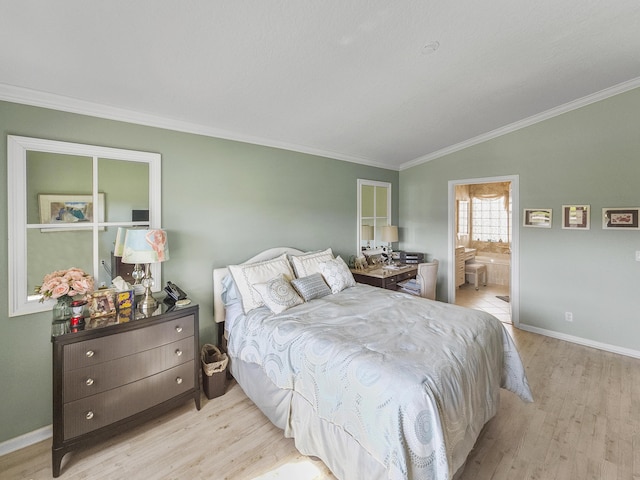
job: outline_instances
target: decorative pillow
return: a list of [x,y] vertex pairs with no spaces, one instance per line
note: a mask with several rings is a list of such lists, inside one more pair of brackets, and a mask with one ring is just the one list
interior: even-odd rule
[[339,292],[348,287],[356,286],[355,280],[347,265],[342,258],[339,256],[334,259],[321,263],[319,267],[324,278],[334,294]]
[[263,305],[264,302],[261,296],[251,285],[267,282],[277,277],[281,274],[289,281],[294,278],[294,274],[286,254],[284,254],[276,258],[260,262],[250,264],[232,265],[228,267],[242,300],[243,309],[245,314],[251,310]]
[[303,300],[292,286],[290,281],[281,274],[277,277],[267,282],[263,283],[254,284],[253,287],[261,296],[266,306],[274,313],[280,313],[292,307],[303,303]]
[[318,265],[323,262],[325,262],[334,258],[331,248],[329,248],[323,251],[310,252],[299,255],[291,256],[290,259],[295,271],[297,277],[300,278],[308,276],[315,273],[320,273]]
[[325,281],[321,273],[315,273],[313,274],[302,278],[298,278],[291,281],[292,286],[305,301],[309,301],[313,299],[318,298],[331,294],[331,290]]

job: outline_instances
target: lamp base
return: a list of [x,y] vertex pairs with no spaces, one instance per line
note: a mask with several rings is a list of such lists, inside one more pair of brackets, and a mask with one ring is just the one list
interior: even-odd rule
[[152,313],[158,308],[158,303],[152,295],[152,291],[151,289],[154,284],[154,282],[150,272],[150,264],[145,264],[145,275],[142,281],[142,285],[143,285],[145,289],[143,298],[138,302],[138,308],[143,314],[147,315]]
[[149,314],[155,311],[158,307],[158,303],[152,295],[149,287],[149,292],[145,291],[143,298],[138,302],[138,309],[144,314]]

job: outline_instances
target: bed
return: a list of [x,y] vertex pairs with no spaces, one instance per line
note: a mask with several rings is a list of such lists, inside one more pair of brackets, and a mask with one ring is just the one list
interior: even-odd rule
[[[343,261],[329,250],[311,253],[284,247],[267,250],[239,265],[213,269],[215,322],[223,323],[232,374],[245,393],[287,437],[292,437],[299,452],[322,459],[338,479],[450,479],[458,476],[485,423],[498,412],[500,387],[506,388],[528,403],[532,398],[521,359],[508,333],[497,319],[489,314],[402,293],[355,283]],[[301,298],[296,300],[289,287]]]

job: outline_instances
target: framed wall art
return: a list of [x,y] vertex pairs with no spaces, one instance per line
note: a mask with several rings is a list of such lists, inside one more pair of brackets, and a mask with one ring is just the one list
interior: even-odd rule
[[636,230],[640,229],[639,220],[639,216],[640,208],[633,207],[635,208],[602,208],[602,229],[627,230]]
[[566,229],[590,230],[590,205],[563,205],[562,208],[563,215],[562,228]]
[[523,209],[523,227],[551,228],[552,222],[552,209],[546,208],[540,209]]
[[[69,228],[42,228],[42,232],[49,231],[64,231],[88,229],[91,227],[82,227],[83,224],[94,222],[93,201],[93,195],[61,194],[39,194],[38,199],[40,219],[40,224],[72,224],[77,227]],[[105,206],[104,193],[98,193],[98,217],[97,222],[104,222],[104,210]]]

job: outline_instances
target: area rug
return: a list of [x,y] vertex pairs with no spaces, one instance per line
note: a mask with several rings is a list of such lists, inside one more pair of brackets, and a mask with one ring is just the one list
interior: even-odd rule
[[503,296],[499,295],[495,297],[497,297],[497,298],[502,300],[506,302],[510,302],[510,297],[508,296]]

